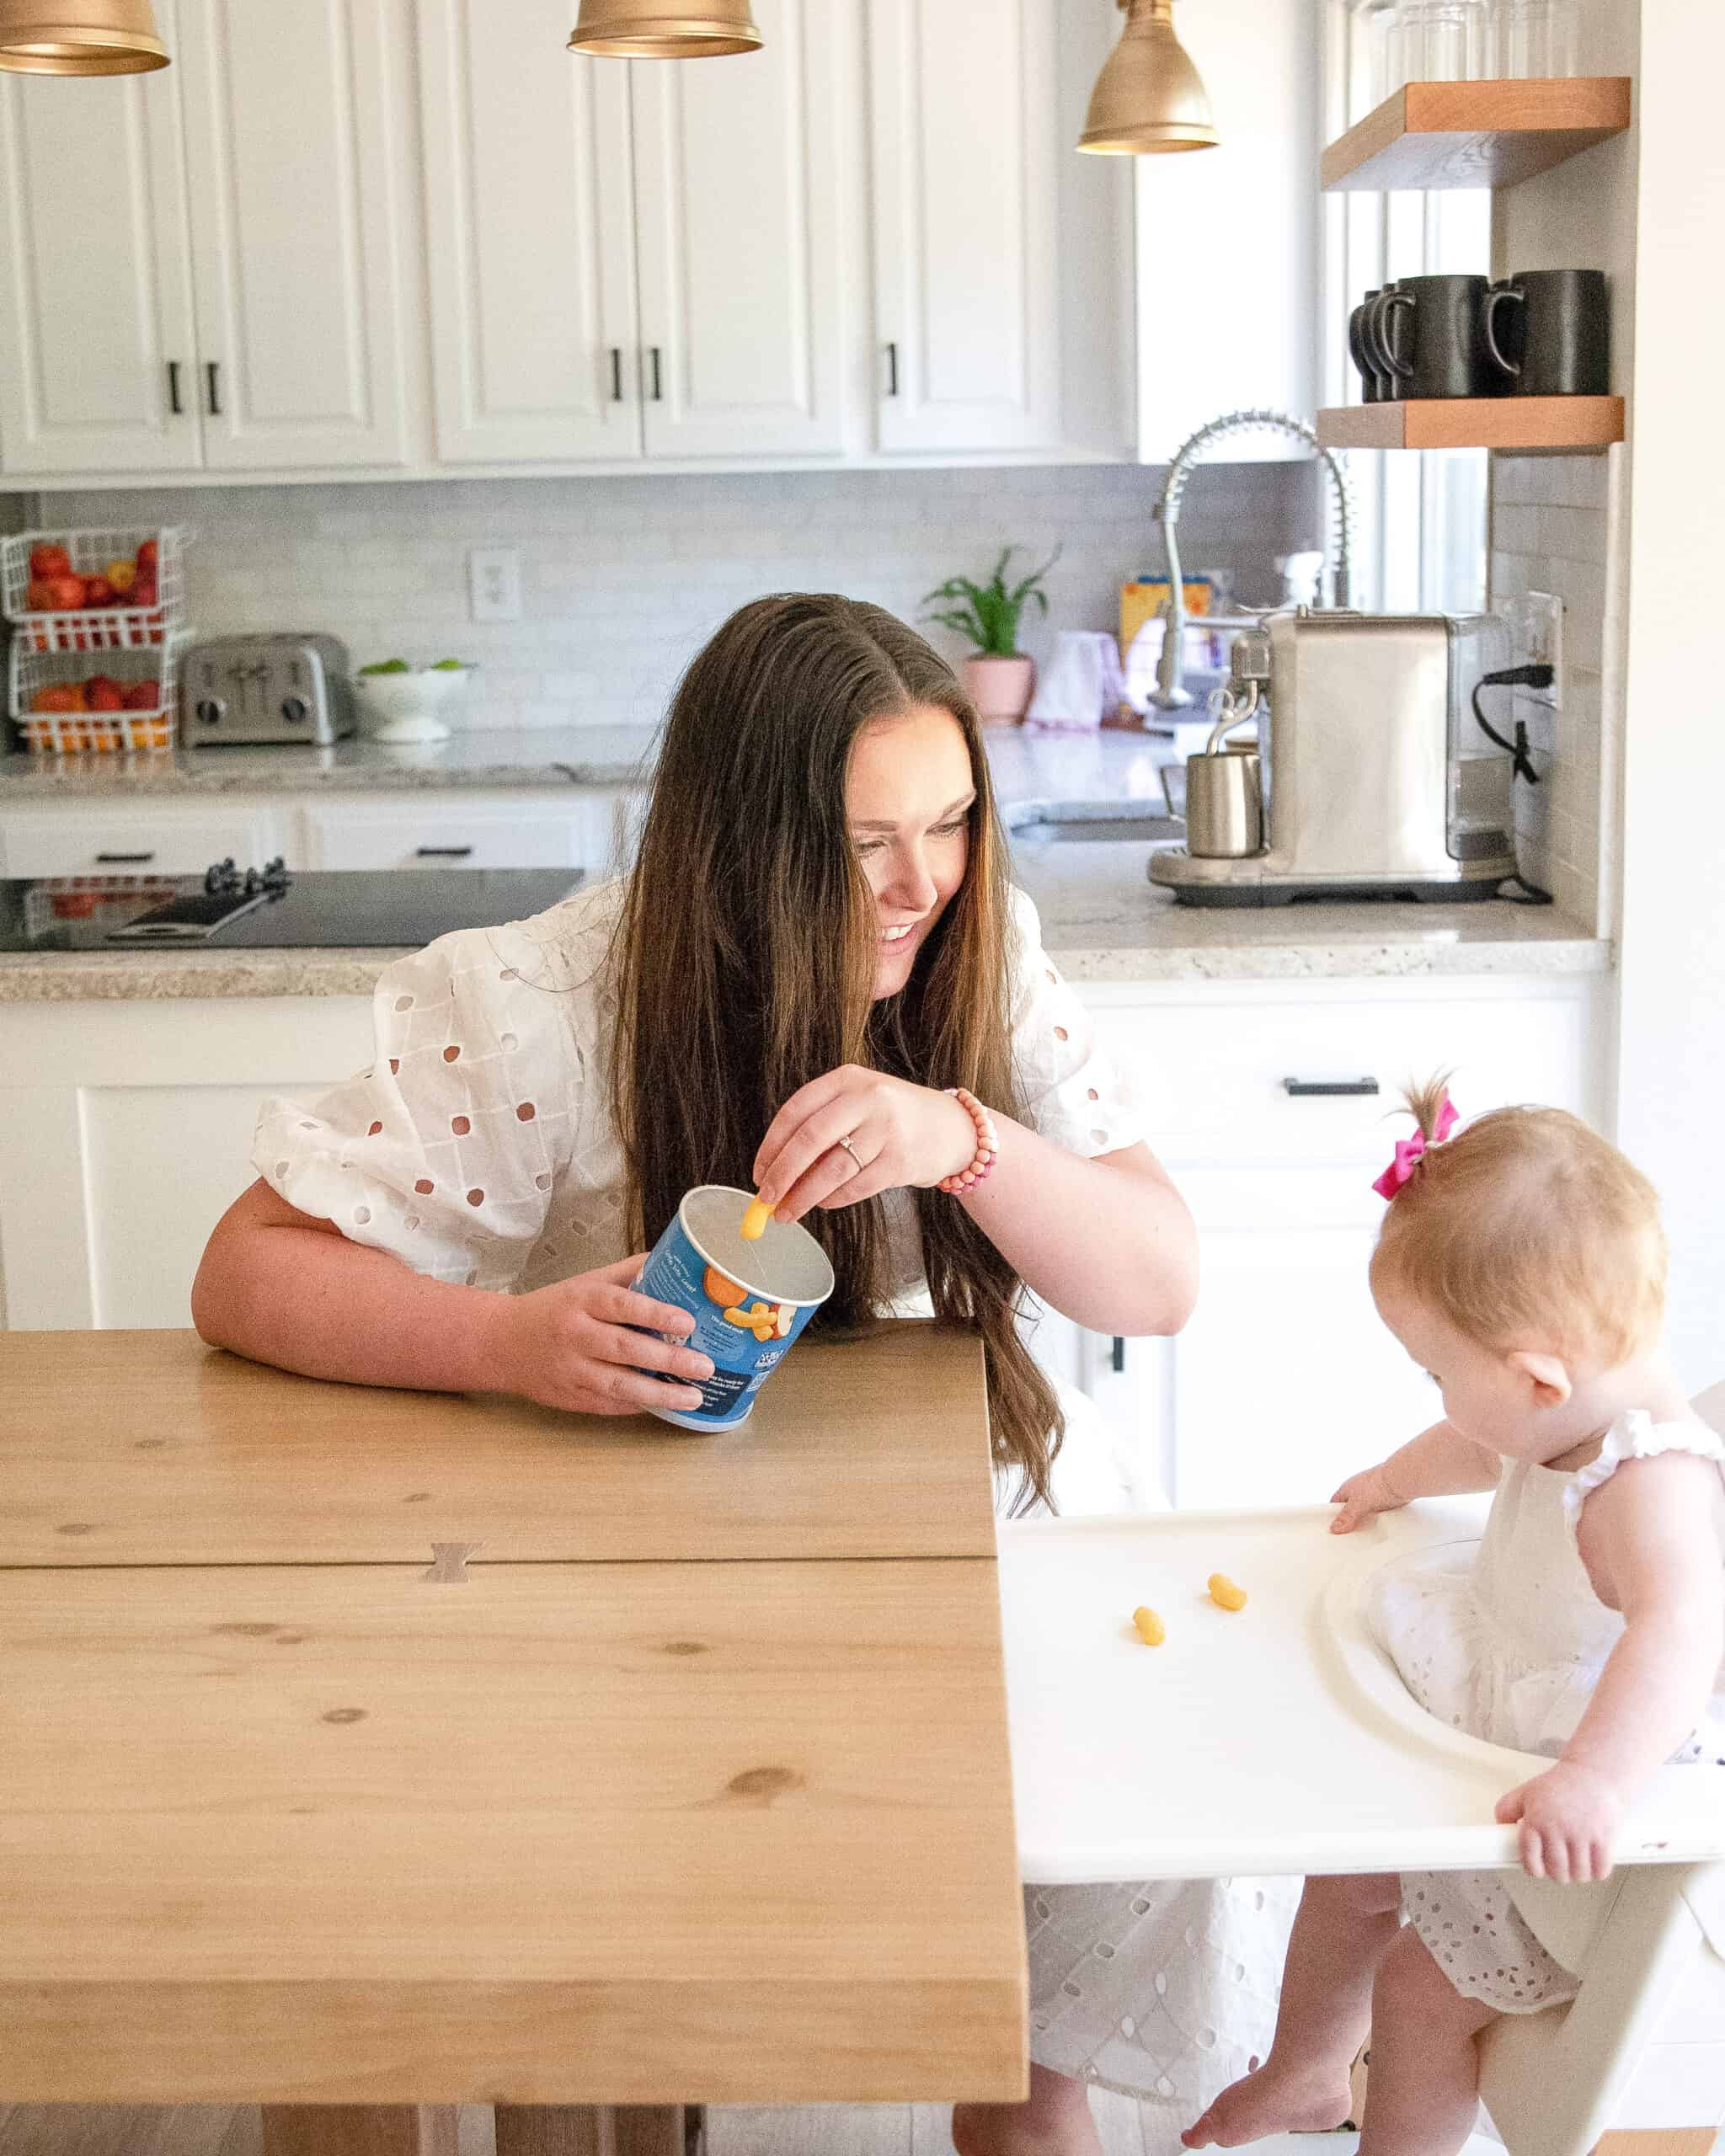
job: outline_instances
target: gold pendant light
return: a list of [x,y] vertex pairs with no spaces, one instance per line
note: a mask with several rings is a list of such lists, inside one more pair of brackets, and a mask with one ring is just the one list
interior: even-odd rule
[[706,0],[706,4],[677,10],[665,0],[581,0],[578,24],[569,42],[569,51],[603,56],[654,59],[692,58],[747,52],[758,49],[764,41],[750,15],[749,0]]
[[1135,155],[1199,149],[1218,146],[1220,139],[1202,78],[1173,32],[1172,0],[1118,0],[1129,17],[1120,41],[1097,78],[1078,149],[1088,152]]
[[157,32],[150,0],[0,0],[0,72],[65,76],[92,76],[145,72],[166,67],[170,58]]

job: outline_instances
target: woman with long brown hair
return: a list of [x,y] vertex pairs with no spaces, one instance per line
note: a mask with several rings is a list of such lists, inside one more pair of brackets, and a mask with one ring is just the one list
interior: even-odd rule
[[[316,1105],[270,1102],[259,1122],[256,1182],[217,1225],[193,1292],[194,1321],[209,1342],[314,1377],[431,1390],[493,1389],[590,1413],[697,1406],[707,1358],[633,1328],[686,1337],[690,1319],[632,1291],[642,1259],[692,1186],[750,1186],[825,1245],[838,1284],[814,1324],[843,1329],[919,1294],[984,1341],[994,1446],[1009,1503],[1046,1502],[1063,1425],[1059,1401],[1018,1335],[1025,1290],[1087,1327],[1118,1335],[1177,1331],[1194,1299],[1196,1241],[1187,1209],[1145,1145],[1131,1101],[1092,1043],[1087,1015],[1041,952],[1034,910],[1012,889],[975,714],[952,672],[922,639],[883,610],[830,595],[780,595],[740,609],[695,659],[674,696],[633,872],[510,928],[453,934],[385,971],[376,994],[377,1054],[371,1069]],[[998,1133],[987,1178],[946,1193],[978,1155],[978,1123],[952,1088],[968,1091]],[[1082,2089],[1047,2074],[1025,2116],[1069,2116]]]

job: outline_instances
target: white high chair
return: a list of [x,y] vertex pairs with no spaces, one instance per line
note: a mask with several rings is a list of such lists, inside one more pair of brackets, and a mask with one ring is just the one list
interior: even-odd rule
[[[1573,2004],[1498,2023],[1482,2045],[1482,2096],[1512,2156],[1584,2156],[1611,2127],[1632,2128],[1664,2156],[1701,2156],[1725,2119],[1725,1773],[1702,1766],[1663,1768],[1623,1830],[1609,1881],[1563,1888],[1520,1873],[1514,1830],[1493,1822],[1496,1798],[1550,1763],[1486,1743],[1435,1721],[1416,1705],[1364,1621],[1369,1582],[1381,1566],[1478,1540],[1485,1499],[1420,1502],[1343,1539],[1327,1533],[1331,1508],[1033,1520],[1002,1525],[1000,1566],[1021,1870],[1028,1883],[1491,1867],[1513,1874],[1512,1898],[1550,1951],[1582,1979]],[[1205,1582],[1218,1570],[1247,1588],[1247,1609],[1231,1615],[1209,1601]],[[1131,1625],[1132,1609],[1147,1603],[1164,1619],[1167,1644],[1146,1649]],[[1724,1385],[1696,1402],[1710,1422],[1725,1423]]]

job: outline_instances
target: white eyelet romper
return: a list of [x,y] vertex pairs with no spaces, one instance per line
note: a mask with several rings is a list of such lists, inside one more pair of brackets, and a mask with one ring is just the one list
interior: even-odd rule
[[[1595,1460],[1572,1472],[1517,1461],[1505,1465],[1475,1561],[1443,1571],[1405,1570],[1386,1577],[1370,1611],[1373,1628],[1416,1699],[1430,1712],[1477,1737],[1548,1758],[1557,1758],[1580,1721],[1625,1622],[1595,1596],[1576,1540],[1583,1503],[1624,1462],[1680,1450],[1713,1461],[1725,1479],[1725,1444],[1698,1423],[1655,1423],[1645,1411],[1632,1410],[1613,1424]],[[1507,2014],[1530,2013],[1574,1997],[1578,1980],[1550,1956],[1509,1900],[1505,1871],[1450,1871],[1404,1876],[1405,1913],[1458,1992]],[[1711,1705],[1671,1763],[1725,1766],[1725,1639]]]

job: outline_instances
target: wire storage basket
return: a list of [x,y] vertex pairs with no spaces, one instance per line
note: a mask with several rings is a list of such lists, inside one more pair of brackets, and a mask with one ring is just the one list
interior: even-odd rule
[[29,750],[109,753],[172,747],[176,734],[178,673],[189,636],[170,632],[159,646],[113,651],[95,660],[88,654],[33,652],[14,634],[8,659],[8,707]]
[[0,539],[0,612],[13,627],[14,640],[36,654],[77,654],[146,648],[160,645],[185,623],[184,551],[190,535],[183,527],[77,528],[61,531],[29,531]]

